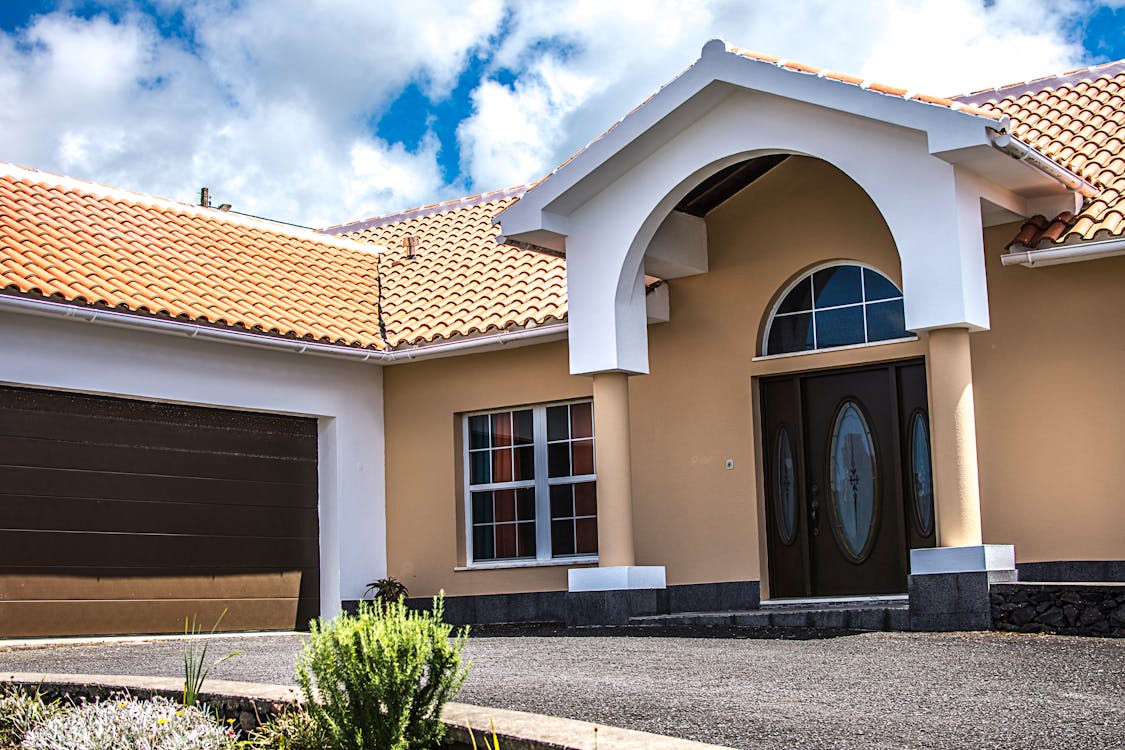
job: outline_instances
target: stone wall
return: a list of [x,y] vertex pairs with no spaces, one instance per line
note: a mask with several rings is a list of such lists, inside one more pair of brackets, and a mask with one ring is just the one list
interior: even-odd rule
[[990,586],[991,613],[994,629],[1015,632],[1046,632],[1063,634],[1125,637],[1125,584],[1101,583],[1003,583]]

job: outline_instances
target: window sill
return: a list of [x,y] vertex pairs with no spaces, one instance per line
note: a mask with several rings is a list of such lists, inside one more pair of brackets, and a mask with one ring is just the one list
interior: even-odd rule
[[912,342],[919,340],[917,336],[909,336],[907,337],[855,344],[794,352],[788,352],[770,355],[764,355],[753,357],[751,361],[755,362],[821,354],[825,353],[867,348],[892,344]]
[[541,560],[512,561],[475,563],[468,565],[455,567],[453,572],[460,572],[486,570],[571,566],[597,564],[599,557],[582,557],[564,558],[539,561]]

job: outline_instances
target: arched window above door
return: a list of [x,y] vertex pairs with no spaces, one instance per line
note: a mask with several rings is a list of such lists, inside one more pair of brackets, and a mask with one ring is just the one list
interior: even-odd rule
[[875,269],[855,263],[842,263],[818,268],[799,279],[786,290],[770,317],[764,341],[764,355],[799,352],[907,338],[913,336],[905,329],[903,295],[894,282]]

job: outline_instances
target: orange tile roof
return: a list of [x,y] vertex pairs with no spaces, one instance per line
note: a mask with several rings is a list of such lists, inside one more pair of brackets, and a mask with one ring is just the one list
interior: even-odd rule
[[772,64],[789,71],[811,75],[859,87],[863,89],[885,95],[943,107],[996,120],[1000,120],[1003,114],[990,109],[980,108],[954,99],[927,95],[909,89],[863,79],[859,77],[797,62],[728,45],[728,51],[754,61]]
[[[566,319],[566,262],[560,258],[495,242],[500,229],[491,222],[499,212],[520,198],[525,189],[520,187],[329,228],[323,231],[392,248],[382,259],[383,310],[389,345],[400,346],[541,325]],[[407,237],[418,238],[412,258],[403,243]]]
[[[524,186],[328,228],[325,234],[0,164],[0,294],[32,296],[352,347],[383,349],[536,326],[566,319],[565,260],[494,241],[501,231],[492,220],[524,193]],[[1030,245],[1098,239],[1125,234],[1125,101],[1125,62],[949,99],[925,96],[735,49],[740,54],[798,72],[865,87],[876,92],[969,111],[998,120],[1010,115],[1013,135],[1102,188],[1077,216],[1032,219],[1017,238]],[[417,238],[413,258],[402,244],[407,237]],[[385,246],[382,255],[367,242]]]
[[330,344],[379,349],[386,347],[379,333],[377,289],[378,248],[280,224],[129,192],[0,163],[0,292],[77,303]]
[[1032,248],[1119,237],[1125,233],[1125,60],[1111,63],[962,96],[957,99],[1011,118],[1010,132],[1017,138],[1100,188],[1099,194],[1087,202],[1078,214],[1060,215],[1049,221],[1046,217],[1036,217],[1025,223],[1015,241]]

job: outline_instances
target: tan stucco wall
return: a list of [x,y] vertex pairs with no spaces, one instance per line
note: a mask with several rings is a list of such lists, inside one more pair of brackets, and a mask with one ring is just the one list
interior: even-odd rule
[[566,589],[566,567],[550,567],[463,571],[453,570],[464,563],[464,509],[459,414],[592,395],[591,378],[569,376],[566,341],[562,341],[523,348],[386,367],[384,377],[386,433],[388,572],[403,581],[414,596],[429,596],[443,589],[450,595]]
[[[820,162],[794,157],[708,216],[710,272],[670,282],[672,321],[649,328],[651,374],[630,379],[636,563],[663,564],[670,584],[759,579],[763,561],[760,551],[753,376],[922,355],[923,343],[915,342],[753,362],[763,319],[776,293],[806,268],[833,259],[863,260],[900,282],[899,260],[887,229],[867,197],[841,173]],[[392,366],[385,371],[389,572],[403,579],[415,595],[428,595],[443,587],[450,594],[565,589],[565,567],[453,571],[463,560],[461,481],[454,414],[590,395],[590,378],[568,376],[566,344],[558,343],[502,352]]]
[[[811,266],[837,259],[865,261],[901,284],[899,259],[888,231],[867,196],[841,172],[813,159],[792,158],[707,216],[710,272],[670,282],[671,321],[649,327],[651,374],[630,379],[636,563],[665,565],[669,584],[760,579],[765,565],[757,433],[756,377],[925,356],[927,339],[756,361],[763,321],[780,290]],[[1041,269],[1003,268],[997,258],[1016,227],[989,229],[988,270],[993,330],[971,336],[985,541],[1015,543],[1019,560],[1125,558],[1125,518],[1120,488],[1125,484],[1125,400],[1118,390],[1125,377],[1125,258]],[[566,589],[566,567],[455,571],[464,562],[462,481],[457,413],[589,396],[592,380],[568,375],[566,343],[559,342],[507,351],[392,366],[385,373],[389,572],[403,579],[414,595],[489,593]]]
[[1000,255],[1017,226],[1011,225],[986,230],[987,268],[992,330],[971,335],[984,541],[1015,544],[1017,561],[1125,559],[1125,257],[1030,269],[1002,266]]

